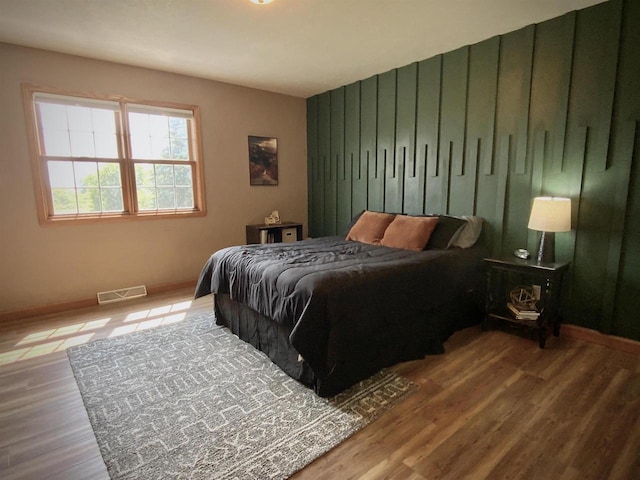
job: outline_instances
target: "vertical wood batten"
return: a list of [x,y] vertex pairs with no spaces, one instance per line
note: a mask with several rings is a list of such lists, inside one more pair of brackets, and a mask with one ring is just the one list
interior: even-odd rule
[[531,101],[531,93],[533,73],[534,47],[535,43],[536,27],[534,24],[523,29],[519,47],[521,55],[520,90],[518,123],[516,132],[517,138],[516,159],[517,173],[524,173],[528,148],[528,137]]
[[[545,160],[547,153],[547,144],[548,132],[546,130],[535,133],[534,137],[534,145],[532,159],[531,188],[530,194],[531,198],[544,194],[543,187],[543,175]],[[535,252],[537,248],[540,232],[527,229],[528,233],[527,242],[527,247],[531,252]],[[527,214],[527,221],[529,217]]]
[[560,46],[561,64],[564,68],[558,86],[558,99],[559,103],[556,107],[555,129],[553,139],[552,166],[552,171],[561,172],[563,169],[566,136],[569,99],[571,84],[571,79],[573,68],[575,29],[576,29],[577,13],[571,12],[563,17],[563,24],[560,32],[558,36],[558,42]]
[[597,136],[598,151],[597,156],[602,159],[601,169],[606,170],[609,166],[609,150],[612,121],[614,109],[615,86],[616,82],[622,21],[623,0],[611,0],[610,5],[610,15],[604,16],[605,28],[604,34],[607,38],[602,42],[604,53],[599,59],[603,66],[602,71],[606,72],[606,77],[602,82],[599,107],[599,126]]
[[344,116],[343,120],[344,128],[344,155],[343,166],[338,186],[338,198],[337,233],[341,235],[353,216],[353,209],[354,197],[358,194],[353,191],[360,187],[358,178],[359,174],[360,128],[360,83],[356,82],[345,87],[344,94]]
[[315,96],[307,99],[307,143],[308,165],[307,171],[308,181],[308,223],[307,230],[310,237],[318,236],[321,229],[317,219],[317,202],[320,200],[321,196],[317,190],[318,168],[319,161],[318,158],[318,98]]
[[398,199],[396,203],[397,210],[406,213],[421,213],[421,201],[422,197],[420,181],[417,177],[416,138],[416,113],[418,101],[418,64],[414,63],[400,69],[398,73],[398,81],[396,133],[396,147],[398,155]]
[[417,64],[415,63],[398,69],[396,77],[395,108],[395,138],[394,142],[395,146],[391,171],[387,174],[385,190],[385,210],[391,212],[404,212],[405,192],[409,196],[409,192],[405,190],[405,184],[409,178],[408,172],[413,168],[414,160],[415,130],[416,92],[417,74]]
[[399,188],[397,181],[390,181],[394,178],[395,155],[396,113],[397,80],[398,70],[394,70],[384,73],[378,76],[378,123],[377,135],[379,162],[381,157],[384,161],[383,179],[382,202],[384,211],[397,211],[398,192]]
[[505,209],[506,211],[508,181],[511,162],[512,135],[504,135],[501,139],[501,145],[500,152],[501,156],[498,168],[498,175],[496,202],[495,206],[496,210],[495,218],[496,229],[495,240],[492,251],[492,255],[501,255],[503,251],[504,237],[505,233],[504,224],[506,218]]
[[340,178],[340,173],[344,161],[345,133],[345,87],[341,87],[330,92],[330,163],[328,171],[329,175],[326,180],[326,189],[328,196],[325,200],[325,230],[327,235],[336,235],[338,230],[338,220],[340,207],[338,200],[341,185]]
[[[321,223],[321,228],[319,236],[328,235],[327,222],[331,212],[330,206],[335,202],[335,193],[331,191],[330,184],[327,180],[330,174],[331,166],[330,137],[331,133],[330,126],[330,113],[331,101],[330,92],[322,93],[318,98],[318,150],[320,162],[320,168],[321,176],[319,179],[319,188],[322,192],[322,198],[318,205],[322,210],[318,215],[318,219]],[[328,221],[335,221],[335,216]]]
[[[471,46],[469,52],[466,109],[465,144],[465,157],[464,164],[460,163],[460,169],[456,172],[460,178],[455,179],[458,183],[458,191],[466,192],[460,199],[454,199],[451,210],[455,214],[467,214],[481,212],[486,216],[485,199],[479,198],[487,194],[491,195],[491,200],[495,203],[495,185],[492,192],[483,192],[488,179],[478,179],[479,171],[484,175],[493,173],[494,139],[496,128],[500,46],[500,37],[494,37],[484,42]],[[493,214],[486,217],[488,221],[493,221]],[[491,211],[495,210],[492,203]]]
[[584,164],[587,153],[587,147],[589,140],[590,128],[585,126],[586,127],[578,127],[577,134],[578,141],[574,156],[579,163],[580,167],[579,186],[574,195],[571,195],[572,201],[575,205],[572,205],[572,237],[573,235],[569,259],[570,257],[574,264],[575,262],[576,242],[578,237],[577,226],[580,222],[580,195],[581,189],[584,179]]
[[464,171],[465,151],[465,133],[467,113],[467,100],[470,47],[464,47],[443,55],[442,82],[442,94],[440,132],[440,152],[443,177],[442,182],[442,198],[440,208],[433,213],[464,214],[464,210],[470,212],[472,201],[465,190],[468,186],[463,176],[455,174]]
[[438,178],[440,161],[438,153],[439,148],[442,89],[442,54],[419,63],[417,110],[416,141],[419,145],[424,145],[424,164],[419,166],[425,170],[423,174],[424,180],[422,208],[423,213],[433,213],[438,206],[441,179]]
[[366,192],[365,208],[378,211],[382,210],[382,192],[383,186],[379,174],[379,168],[377,158],[377,98],[378,80],[377,76],[361,81],[361,97],[360,110],[361,114],[360,135],[360,146],[361,158],[366,159],[366,179],[367,183]]
[[[616,182],[618,186],[614,194],[614,205],[620,205],[613,212],[609,242],[608,247],[605,278],[602,299],[602,313],[603,320],[599,328],[605,333],[613,333],[614,327],[614,314],[616,294],[619,282],[622,263],[625,222],[627,209],[627,202],[630,186],[629,182]],[[620,139],[612,149],[618,148],[619,152],[614,152],[618,164],[609,166],[619,171],[618,177],[622,180],[631,178],[631,170],[634,154],[634,150],[637,140],[637,120],[627,120],[620,128]]]

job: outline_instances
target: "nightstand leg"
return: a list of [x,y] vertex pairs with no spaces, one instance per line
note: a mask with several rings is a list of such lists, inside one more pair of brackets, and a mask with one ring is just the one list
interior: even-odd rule
[[488,331],[489,314],[492,308],[493,299],[492,280],[492,271],[489,267],[486,272],[485,279],[486,283],[485,306],[485,314],[482,321],[481,326],[482,331]]
[[560,321],[556,321],[554,324],[554,330],[553,332],[555,337],[559,337],[560,331]]
[[546,328],[542,327],[540,327],[539,330],[539,346],[542,350],[545,346],[546,342]]
[[542,350],[544,348],[546,343],[547,329],[547,320],[546,316],[547,312],[543,310],[540,315],[537,321],[538,334],[539,338],[539,346]]

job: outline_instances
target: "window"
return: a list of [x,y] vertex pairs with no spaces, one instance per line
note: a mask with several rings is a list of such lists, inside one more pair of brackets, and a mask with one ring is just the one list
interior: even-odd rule
[[199,152],[199,131],[197,107],[180,105],[154,104],[132,100],[63,95],[25,86],[25,100],[28,114],[31,118],[35,181],[41,221],[81,220],[155,217],[170,215],[201,215],[205,213],[202,183],[202,165]]

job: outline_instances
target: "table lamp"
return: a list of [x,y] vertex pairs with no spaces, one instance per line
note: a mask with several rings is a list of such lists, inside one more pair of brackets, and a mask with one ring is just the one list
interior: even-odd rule
[[553,263],[555,260],[555,232],[565,232],[571,230],[571,200],[568,198],[554,197],[535,197],[533,201],[528,227],[529,229],[542,232],[536,258],[538,263]]

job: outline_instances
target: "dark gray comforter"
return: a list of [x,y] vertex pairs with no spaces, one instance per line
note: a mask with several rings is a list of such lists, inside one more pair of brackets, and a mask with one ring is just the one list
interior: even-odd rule
[[212,293],[228,294],[232,299],[275,321],[290,331],[289,341],[320,379],[351,362],[361,363],[371,356],[373,363],[379,363],[377,359],[386,357],[395,362],[442,351],[442,343],[454,331],[466,325],[443,325],[442,315],[434,316],[439,322],[432,321],[429,316],[440,307],[470,295],[482,281],[482,259],[486,252],[482,248],[438,250],[416,252],[348,241],[338,237],[326,237],[288,244],[252,245],[225,248],[213,254],[202,270],[196,292],[196,298]]

